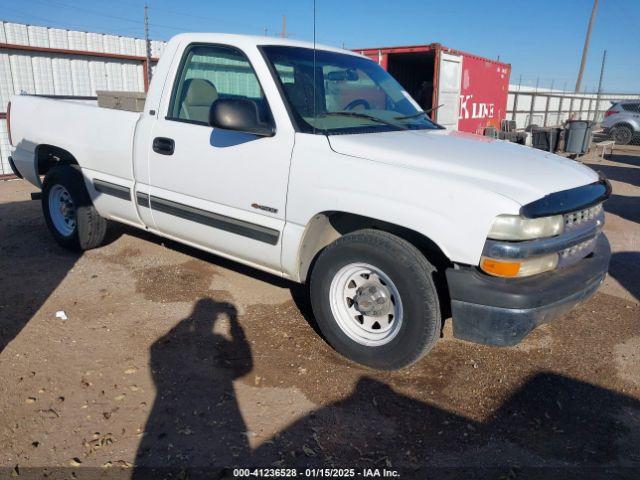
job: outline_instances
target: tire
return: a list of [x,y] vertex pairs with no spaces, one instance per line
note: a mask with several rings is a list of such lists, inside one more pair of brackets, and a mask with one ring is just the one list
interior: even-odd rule
[[[400,369],[417,361],[433,347],[441,331],[441,314],[437,291],[433,279],[435,269],[416,247],[404,240],[387,232],[370,229],[365,229],[345,235],[323,250],[316,262],[311,273],[310,291],[312,308],[318,325],[325,338],[334,349],[352,361],[377,369],[388,370]],[[377,298],[362,296],[374,285],[376,294],[388,300],[384,304]],[[371,315],[354,315],[364,313],[365,308],[380,308],[382,312],[366,310]],[[369,276],[360,272],[368,270],[372,272]],[[387,305],[392,313],[386,314]]]
[[634,132],[632,128],[628,125],[617,125],[611,129],[611,138],[619,145],[626,145],[632,142],[634,136]]
[[107,227],[107,220],[100,216],[94,207],[85,186],[83,176],[79,168],[74,165],[63,165],[52,168],[46,175],[43,183],[42,206],[46,223],[54,238],[64,248],[77,251],[83,251],[97,247],[103,242]]

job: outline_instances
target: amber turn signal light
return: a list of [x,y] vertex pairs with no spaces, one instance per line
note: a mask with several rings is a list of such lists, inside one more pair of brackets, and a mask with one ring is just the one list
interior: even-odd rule
[[506,261],[500,261],[487,257],[483,257],[480,265],[483,271],[492,275],[503,277],[517,277],[521,264],[520,262]]

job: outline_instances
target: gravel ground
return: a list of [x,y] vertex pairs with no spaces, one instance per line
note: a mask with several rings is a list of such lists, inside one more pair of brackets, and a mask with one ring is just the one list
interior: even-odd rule
[[[589,156],[582,160],[605,172],[614,185],[614,195],[607,205],[607,232],[614,250],[609,278],[596,296],[555,323],[538,328],[517,348],[490,348],[452,339],[449,321],[436,348],[418,364],[399,372],[381,373],[351,364],[332,351],[316,333],[303,289],[274,277],[126,227],[114,225],[104,247],[79,255],[59,249],[46,230],[38,201],[29,200],[34,189],[23,181],[0,182],[0,468],[0,475],[41,478],[47,466],[49,478],[219,478],[222,466],[302,467],[306,466],[373,467],[399,471],[402,478],[551,478],[634,477],[640,464],[640,148],[629,147],[605,161]],[[55,316],[62,309],[67,320]]]

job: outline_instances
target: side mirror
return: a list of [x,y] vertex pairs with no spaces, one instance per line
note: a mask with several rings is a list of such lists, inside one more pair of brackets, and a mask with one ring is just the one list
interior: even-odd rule
[[273,136],[275,132],[274,126],[260,121],[257,105],[253,101],[242,98],[218,98],[211,106],[209,114],[209,125],[215,128],[242,132],[262,136]]

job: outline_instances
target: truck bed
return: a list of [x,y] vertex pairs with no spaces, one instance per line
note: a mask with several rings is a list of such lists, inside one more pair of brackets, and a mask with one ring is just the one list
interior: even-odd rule
[[135,128],[141,113],[106,108],[100,108],[96,99],[89,97],[81,99],[51,98],[25,95],[12,97],[11,108],[11,137],[15,150],[12,156],[16,167],[23,177],[36,186],[41,187],[39,175],[36,146],[52,145],[72,153],[78,162],[86,169],[105,173],[128,180],[133,179],[132,170],[132,151]]

